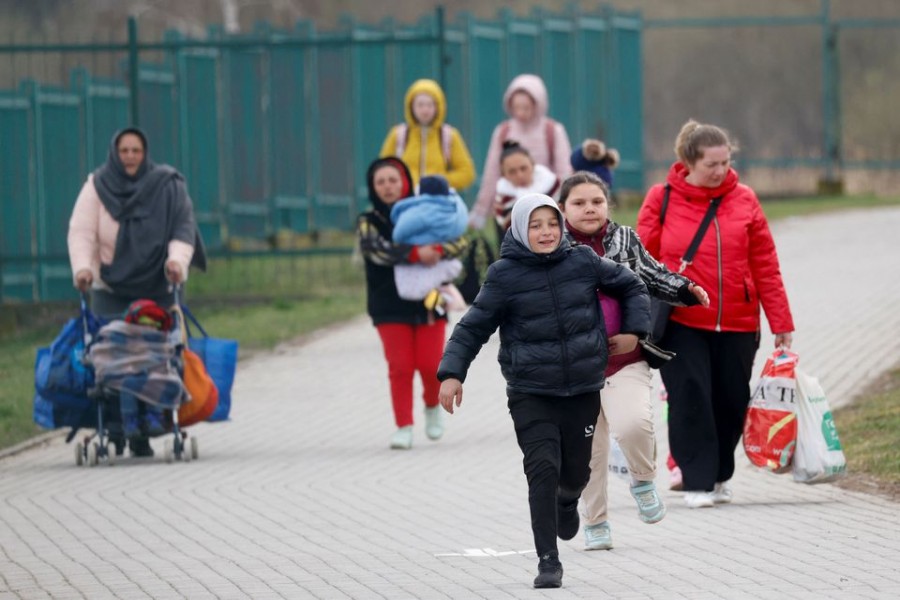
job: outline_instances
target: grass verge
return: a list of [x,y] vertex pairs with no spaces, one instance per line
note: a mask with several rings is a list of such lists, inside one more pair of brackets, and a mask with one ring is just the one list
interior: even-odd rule
[[883,376],[869,388],[864,395],[851,405],[835,411],[834,418],[848,464],[848,475],[837,484],[845,488],[883,495],[900,502],[900,446],[896,443],[897,433],[900,429],[900,367]]

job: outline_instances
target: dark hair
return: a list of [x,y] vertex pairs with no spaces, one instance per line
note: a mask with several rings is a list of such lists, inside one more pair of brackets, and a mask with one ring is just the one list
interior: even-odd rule
[[525,156],[534,164],[534,161],[527,149],[523,147],[520,143],[514,140],[506,140],[503,142],[499,162],[501,166],[506,158],[515,154],[521,154]]
[[598,186],[602,191],[608,203],[612,202],[609,188],[606,184],[599,176],[592,172],[586,171],[578,171],[565,179],[561,185],[558,203],[561,207],[564,205],[571,191],[575,186],[583,184],[592,184]]
[[390,157],[378,158],[371,163],[367,171],[367,184],[371,201],[380,200],[374,190],[374,178],[377,172],[383,168],[388,167],[395,169],[400,175],[403,184],[400,197],[405,198],[410,196],[413,190],[412,180],[410,172],[407,166],[401,159],[391,156]]
[[732,154],[738,150],[737,144],[732,142],[727,131],[717,126],[709,124],[702,124],[690,118],[682,127],[676,139],[675,146],[675,152],[677,157],[685,166],[690,167],[702,157],[704,148],[720,146],[726,146]]

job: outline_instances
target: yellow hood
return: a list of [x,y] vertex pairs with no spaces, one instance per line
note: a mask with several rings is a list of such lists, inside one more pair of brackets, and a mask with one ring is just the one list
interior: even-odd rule
[[404,107],[404,116],[407,123],[410,127],[418,125],[412,113],[412,101],[418,95],[423,93],[427,94],[433,98],[436,104],[436,113],[434,121],[429,125],[433,127],[439,127],[444,123],[446,116],[446,102],[444,94],[438,83],[430,79],[421,79],[414,82],[408,89],[405,96]]

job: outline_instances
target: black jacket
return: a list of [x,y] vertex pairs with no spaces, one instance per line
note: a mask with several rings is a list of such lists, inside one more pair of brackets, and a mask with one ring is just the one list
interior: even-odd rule
[[490,267],[484,284],[474,303],[456,326],[448,343],[438,371],[438,379],[454,378],[464,381],[470,364],[495,330],[499,327],[501,345],[498,358],[509,391],[552,396],[570,396],[599,390],[603,387],[608,348],[607,340],[596,292],[598,287],[611,296],[621,298],[623,311],[622,332],[644,337],[649,329],[649,299],[645,285],[631,270],[597,255],[587,246],[571,246],[565,238],[553,253],[546,255],[535,254],[507,233],[501,247],[501,258]]
[[[407,244],[399,244],[392,241],[393,226],[390,217],[390,207],[380,200],[375,193],[373,185],[374,171],[387,164],[400,169],[408,183],[408,189],[412,188],[411,177],[405,163],[395,157],[376,159],[370,166],[367,173],[367,181],[369,196],[373,209],[358,216],[357,234],[360,251],[364,257],[367,289],[367,311],[376,326],[382,323],[423,324],[428,323],[430,314],[421,301],[408,301],[399,297],[394,278],[394,264],[409,263],[414,246]],[[469,244],[464,237],[454,242],[442,244],[445,257],[455,257],[464,252]]]

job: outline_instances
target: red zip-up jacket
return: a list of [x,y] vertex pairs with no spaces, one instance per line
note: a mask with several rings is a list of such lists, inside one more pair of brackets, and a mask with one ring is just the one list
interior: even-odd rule
[[732,169],[718,188],[697,187],[686,182],[687,169],[680,163],[675,163],[668,172],[667,181],[671,188],[664,224],[660,224],[659,216],[665,191],[664,185],[658,184],[650,188],[638,214],[637,232],[649,253],[677,273],[682,258],[695,234],[711,200],[724,195],[713,221],[707,230],[691,265],[682,274],[707,290],[711,306],[674,307],[671,316],[673,321],[698,329],[718,331],[752,332],[760,329],[760,303],[765,311],[772,333],[786,333],[795,330],[773,239],[759,201],[752,189],[740,183],[736,172]]

